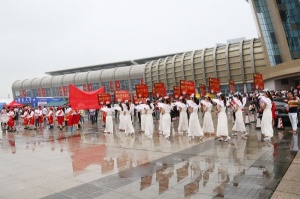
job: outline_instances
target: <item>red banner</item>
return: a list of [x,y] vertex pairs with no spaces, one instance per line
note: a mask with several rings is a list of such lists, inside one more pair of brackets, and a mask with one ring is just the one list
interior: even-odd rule
[[98,109],[100,108],[97,95],[99,94],[103,94],[105,90],[104,87],[102,87],[94,91],[88,91],[90,92],[84,91],[83,91],[72,84],[70,84],[69,87],[69,94],[70,92],[69,99],[69,103],[72,107],[74,109]]
[[23,90],[23,97],[26,97],[26,90]]
[[23,96],[23,91],[21,89],[19,92],[19,97],[22,98]]
[[110,92],[114,92],[114,83],[113,82],[109,82],[110,84]]
[[165,88],[164,83],[160,82],[161,83],[155,83],[153,88],[152,89],[152,96],[155,98],[163,97],[167,95],[166,86]]
[[87,91],[87,85],[85,84],[83,84],[83,91]]
[[148,98],[138,98],[136,94],[134,94],[132,95],[133,103],[136,104],[137,104],[142,101],[144,103],[146,103],[146,99]]
[[92,91],[93,90],[92,85],[93,84],[88,84],[88,91]]
[[41,88],[38,88],[38,97],[41,97],[42,95],[42,93]]
[[119,91],[121,89],[120,82],[121,81],[115,81],[116,92],[117,91]]
[[115,91],[114,96],[114,100],[115,102],[122,101],[124,102],[126,100],[130,100],[130,94],[128,90],[118,90],[120,91]]
[[61,86],[58,87],[59,92],[59,96],[63,96],[63,87]]
[[42,97],[46,97],[46,89],[44,88],[42,88]]
[[146,84],[137,84],[135,85],[136,89],[136,93],[138,98],[147,98],[149,96],[148,92],[148,88]]
[[68,96],[69,92],[68,94],[68,86],[63,86],[63,90],[64,96]]
[[201,96],[202,97],[206,96],[206,85],[204,84],[200,84],[199,87],[199,92]]
[[103,105],[107,103],[105,102],[109,101],[111,104],[111,97],[109,93],[104,93],[106,94],[98,94],[98,99],[99,105]]
[[263,90],[264,88],[264,83],[262,74],[258,73],[254,73],[253,76],[255,90]]
[[209,83],[210,93],[215,94],[219,93],[221,91],[220,86],[220,80],[217,78],[209,78]]
[[229,90],[231,94],[232,94],[236,92],[235,89],[235,82],[233,80],[229,80]]
[[180,80],[180,93],[183,95],[188,95],[195,94],[195,85],[194,81],[188,80]]
[[174,98],[178,99],[180,96],[180,87],[176,86],[174,86],[173,89],[173,94]]

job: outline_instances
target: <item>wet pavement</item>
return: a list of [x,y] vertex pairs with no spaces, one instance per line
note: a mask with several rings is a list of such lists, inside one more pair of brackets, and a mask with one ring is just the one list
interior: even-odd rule
[[[246,140],[242,135],[231,139],[228,143],[216,141],[214,137],[206,136],[202,141],[196,138],[191,140],[184,135],[178,135],[177,131],[178,121],[173,121],[172,136],[167,140],[157,132],[158,123],[155,122],[155,132],[151,140],[138,131],[140,127],[135,120],[134,126],[136,131],[133,136],[126,136],[115,127],[115,134],[104,134],[102,124],[99,119],[98,124],[92,125],[86,121],[84,129],[71,133],[67,131],[41,129],[36,131],[28,131],[18,127],[18,133],[3,133],[0,151],[0,199],[17,198],[67,198],[168,198],[270,198],[285,174],[296,154],[299,138],[288,133],[289,127],[284,130],[276,130],[275,135],[271,142],[262,142],[260,130],[255,129],[255,123],[246,126],[249,133]],[[229,128],[232,129],[232,123],[229,119]],[[216,117],[213,122],[216,124]]]

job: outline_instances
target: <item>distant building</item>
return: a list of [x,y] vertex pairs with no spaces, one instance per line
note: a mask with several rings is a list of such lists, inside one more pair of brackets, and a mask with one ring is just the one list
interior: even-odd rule
[[248,0],[249,3],[253,11],[254,16],[256,20],[257,27],[261,41],[265,50],[265,57],[267,57],[267,66],[263,72],[264,79],[266,80],[265,87],[272,89],[285,89],[299,85],[300,77],[300,0]]

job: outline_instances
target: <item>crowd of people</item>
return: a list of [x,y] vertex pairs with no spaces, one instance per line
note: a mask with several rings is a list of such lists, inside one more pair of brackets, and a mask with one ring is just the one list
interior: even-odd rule
[[[226,142],[232,138],[229,136],[228,121],[227,114],[232,112],[234,124],[232,130],[232,135],[237,136],[239,132],[245,139],[248,134],[245,127],[245,104],[250,100],[249,111],[254,115],[261,112],[261,131],[264,136],[264,141],[269,141],[273,136],[274,117],[276,117],[273,98],[286,96],[288,100],[289,115],[292,126],[291,133],[295,134],[297,131],[297,114],[299,102],[299,98],[293,90],[282,92],[271,92],[266,89],[260,93],[250,93],[244,94],[236,93],[227,97],[221,93],[217,93],[217,99],[211,99],[208,94],[199,100],[193,94],[189,96],[182,96],[177,100],[173,100],[168,96],[153,101],[148,98],[145,102],[141,101],[137,104],[134,104],[130,101],[126,100],[123,102],[119,101],[116,105],[108,102],[100,109],[79,110],[74,109],[70,106],[48,107],[41,107],[33,108],[29,106],[25,106],[19,109],[12,107],[6,107],[1,110],[1,123],[2,129],[12,132],[16,131],[15,119],[21,118],[24,129],[33,130],[40,128],[46,128],[53,129],[56,122],[60,131],[66,126],[72,132],[84,126],[84,118],[87,111],[89,121],[93,124],[97,123],[99,114],[102,119],[105,133],[114,133],[114,129],[117,128],[127,135],[132,135],[135,131],[133,124],[135,116],[137,115],[140,131],[145,133],[148,138],[152,138],[154,131],[154,120],[159,121],[158,130],[167,140],[171,135],[171,123],[178,117],[178,135],[186,134],[191,139],[198,137],[201,141],[205,135],[215,136],[217,140]],[[217,128],[215,130],[211,112],[214,108],[217,114]],[[199,120],[199,112],[203,113],[203,122],[202,127]],[[118,119],[118,123],[113,123],[113,116]],[[114,128],[114,124],[119,125]]]

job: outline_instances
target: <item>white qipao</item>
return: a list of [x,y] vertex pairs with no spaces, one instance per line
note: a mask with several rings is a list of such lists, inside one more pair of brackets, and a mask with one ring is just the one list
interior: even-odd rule
[[193,111],[190,113],[190,117],[188,131],[188,136],[203,136],[203,131],[200,125],[200,124],[198,116],[198,108],[197,104],[194,103],[190,105],[190,109]]
[[212,133],[214,132],[214,128],[211,112],[212,108],[212,104],[210,102],[202,101],[201,102],[204,106],[204,111],[205,111],[204,115],[203,124],[203,132],[208,133]]
[[228,136],[228,123],[227,116],[225,110],[226,112],[226,108],[223,101],[219,100],[217,105],[218,111],[219,109],[218,118],[217,130],[216,134],[218,137],[221,136]]
[[145,135],[150,136],[154,135],[153,134],[154,128],[153,122],[153,118],[152,115],[154,108],[153,104],[150,104],[150,108],[147,104],[146,112],[145,123]]
[[100,109],[105,112],[106,112],[106,121],[104,133],[105,132],[113,133],[113,121],[112,117],[114,113],[114,109],[112,108],[106,108],[108,107]]
[[261,98],[266,105],[265,109],[264,109],[262,118],[261,123],[261,130],[262,134],[263,134],[268,137],[273,137],[273,133],[272,120],[272,113],[271,111],[272,103],[270,99],[263,96],[261,96]]
[[131,108],[129,105],[129,110],[125,104],[123,104],[124,111],[125,113],[124,112],[125,116],[125,134],[132,134],[134,133],[134,129],[132,124],[131,115]]
[[244,107],[242,103],[239,99],[235,98],[233,98],[233,99],[235,103],[235,117],[236,115],[235,123],[232,129],[233,131],[242,132],[246,132],[245,124],[244,123],[242,112],[242,108]]
[[177,106],[180,111],[179,120],[178,132],[180,132],[187,131],[188,129],[188,122],[187,109],[187,105],[183,103],[179,103]]
[[[119,129],[121,130],[125,130],[126,125],[125,121],[126,123],[124,113],[125,112],[123,106],[122,108],[120,106],[119,115]],[[123,107],[123,110],[122,109]]]
[[163,112],[162,119],[162,129],[163,135],[168,136],[170,136],[171,126],[171,119],[170,112],[172,108],[172,106],[168,104],[164,104],[162,108],[164,113]]

